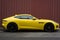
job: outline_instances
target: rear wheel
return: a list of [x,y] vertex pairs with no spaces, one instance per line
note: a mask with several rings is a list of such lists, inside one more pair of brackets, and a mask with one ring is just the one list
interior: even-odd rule
[[7,26],[7,31],[10,32],[16,32],[18,29],[17,25],[14,23],[9,23]]
[[44,28],[44,31],[47,32],[54,32],[54,25],[51,23],[47,23]]

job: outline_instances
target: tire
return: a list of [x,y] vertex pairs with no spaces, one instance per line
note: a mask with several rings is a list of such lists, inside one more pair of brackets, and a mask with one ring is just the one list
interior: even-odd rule
[[7,31],[10,32],[17,32],[18,30],[18,28],[16,24],[14,23],[9,23],[7,26]]
[[51,23],[47,23],[46,25],[45,23],[44,30],[46,32],[54,32],[54,25]]

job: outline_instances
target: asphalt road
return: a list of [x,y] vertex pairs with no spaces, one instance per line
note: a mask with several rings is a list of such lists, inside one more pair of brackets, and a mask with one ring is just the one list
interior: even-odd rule
[[36,31],[29,31],[25,30],[25,31],[13,32],[3,32],[3,30],[4,29],[0,28],[0,40],[60,40],[60,30],[57,32],[48,32]]

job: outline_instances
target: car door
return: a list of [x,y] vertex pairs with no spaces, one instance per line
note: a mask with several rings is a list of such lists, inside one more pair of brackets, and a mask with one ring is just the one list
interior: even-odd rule
[[32,18],[34,17],[30,16],[23,15],[21,16],[17,16],[19,19],[19,24],[21,27],[22,28],[29,28],[34,29],[39,28],[39,24],[37,20],[33,20]]
[[20,25],[24,27],[24,28],[28,28],[31,29],[29,28],[34,29],[39,29],[40,25],[38,21],[37,20],[27,19],[20,19],[21,21],[20,20]]

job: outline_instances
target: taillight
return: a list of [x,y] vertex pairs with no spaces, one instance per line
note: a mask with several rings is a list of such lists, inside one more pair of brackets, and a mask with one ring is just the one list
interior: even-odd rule
[[3,20],[2,22],[7,22],[7,20]]

